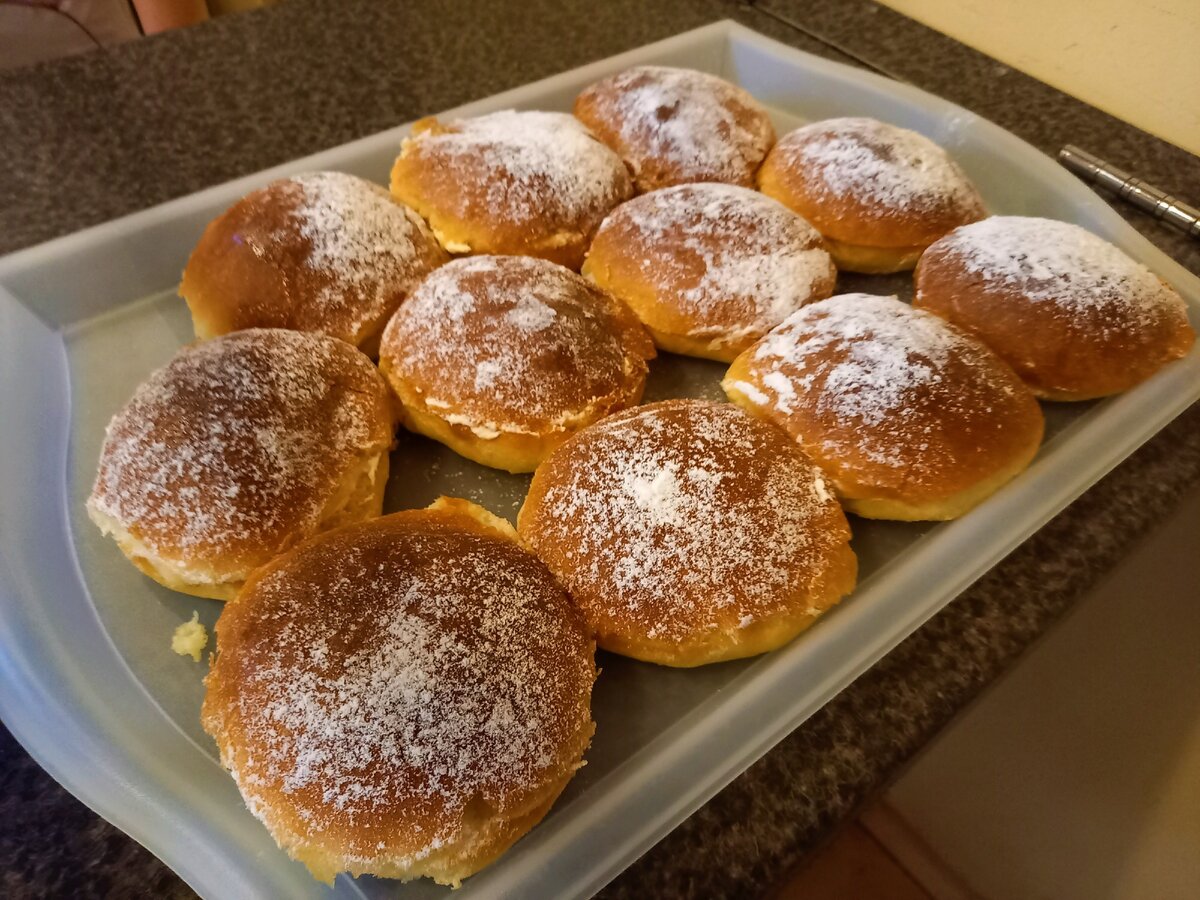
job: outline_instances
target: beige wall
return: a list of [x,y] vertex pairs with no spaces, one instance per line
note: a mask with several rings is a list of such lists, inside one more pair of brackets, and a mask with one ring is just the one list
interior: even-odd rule
[[1200,0],[1034,0],[881,0],[885,4],[1037,78],[1200,156]]

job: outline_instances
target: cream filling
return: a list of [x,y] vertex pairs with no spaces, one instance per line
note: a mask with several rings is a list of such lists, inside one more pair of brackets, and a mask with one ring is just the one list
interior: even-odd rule
[[165,558],[145,542],[132,534],[122,523],[99,510],[90,499],[86,505],[90,516],[103,535],[112,537],[128,557],[141,561],[160,575],[164,583],[203,587],[240,584],[248,574],[249,570],[218,574],[208,567],[200,566],[190,566]]
[[735,390],[739,392],[747,399],[754,404],[765,407],[770,405],[770,398],[753,384],[743,381],[738,380],[731,382],[726,386],[728,390]]
[[468,428],[474,435],[484,440],[494,440],[505,434],[532,435],[541,435],[553,431],[568,430],[587,421],[594,413],[594,405],[590,405],[574,410],[569,411],[547,421],[545,427],[533,429],[510,423],[500,423],[492,421],[478,421],[464,414],[443,412],[453,405],[449,402],[435,397],[423,397],[422,401],[430,414],[434,415],[450,425],[456,425]]
[[435,228],[431,228],[436,239],[447,252],[454,253],[470,253],[472,249],[468,244],[451,240],[441,231]]
[[493,425],[473,423],[468,417],[458,414],[448,413],[440,416],[448,425],[460,425],[468,428],[475,436],[485,440],[493,440],[500,437],[506,431],[525,433],[517,429],[499,429]]

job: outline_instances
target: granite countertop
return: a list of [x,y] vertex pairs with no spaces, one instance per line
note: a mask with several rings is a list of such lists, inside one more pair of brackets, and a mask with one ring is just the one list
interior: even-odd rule
[[[483,0],[443,4],[375,0],[291,0],[277,7],[0,76],[0,252],[11,251],[722,18],[731,18],[800,49],[883,72],[955,101],[1051,153],[1074,142],[1175,193],[1200,184],[1200,160],[884,8],[862,0],[766,0],[750,5],[714,0],[500,3]],[[667,836],[604,890],[603,897],[750,896],[766,892],[901,771],[906,762],[1160,521],[1200,479],[1200,407],[1195,405]],[[0,727],[0,896],[194,896],[164,865],[59,788]],[[1121,214],[1182,265],[1200,273],[1200,245],[1122,204]]]

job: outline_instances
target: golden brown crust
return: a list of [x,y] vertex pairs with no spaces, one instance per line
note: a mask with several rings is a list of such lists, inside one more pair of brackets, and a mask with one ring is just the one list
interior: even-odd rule
[[538,468],[518,518],[518,533],[565,585],[604,649],[669,666],[693,666],[763,653],[788,642],[853,588],[857,568],[845,516],[815,467],[784,434],[725,403],[674,400],[644,406],[609,417],[570,438]]
[[425,876],[454,885],[491,862],[541,818],[578,768],[591,737],[590,694],[595,675],[594,646],[551,573],[488,516],[475,514],[465,501],[450,501],[344,528],[306,542],[255,573],[217,622],[218,656],[208,677],[202,719],[250,807],[284,849],[325,881],[342,871],[408,879]]
[[672,185],[697,182],[721,182],[753,188],[754,175],[776,138],[767,111],[744,90],[716,76],[694,70],[642,65],[610,76],[585,88],[576,99],[573,113],[621,156],[633,174],[638,191],[643,193]]
[[848,509],[866,517],[911,520],[938,520],[958,517],[1024,468],[1036,454],[1045,424],[1036,400],[1006,364],[969,335],[927,313],[914,310],[894,298],[846,294],[807,306],[734,361],[722,383],[732,401],[786,430],[826,473]]
[[605,415],[639,402],[654,351],[649,336],[625,304],[564,268],[538,258],[479,256],[455,261],[433,274],[395,316],[385,332],[380,355],[380,367],[403,407],[402,420],[406,427],[446,444],[457,452],[480,463],[516,472],[529,471],[569,434]]
[[429,222],[438,240],[451,253],[526,255],[547,259],[578,271],[591,238],[606,213],[632,194],[632,182],[620,159],[568,114],[541,112],[514,112],[510,110],[445,124],[430,118],[416,123],[391,171],[391,193],[418,211]]
[[225,600],[250,571],[316,531],[379,512],[395,422],[385,383],[368,358],[346,343],[326,336],[275,329],[248,329],[182,349],[169,364],[151,375],[109,425],[88,509],[98,526],[113,536],[140,569],[170,587]]
[[[919,134],[868,118],[829,119],[801,127],[783,137],[775,146],[758,172],[758,188],[808,219],[828,240],[840,268],[868,272],[898,271],[903,264],[916,261],[914,254],[957,226],[983,218],[985,212],[981,197],[963,173],[941,148]],[[873,249],[889,251],[882,260],[868,253],[861,269],[856,256]],[[846,245],[846,252],[838,254],[839,245]]]
[[1033,218],[995,217],[956,231],[931,246],[917,266],[915,306],[926,309],[970,331],[1010,364],[1039,398],[1070,401],[1096,398],[1127,390],[1154,374],[1163,364],[1186,355],[1195,341],[1183,300],[1169,285],[1110,245],[1074,225]]
[[582,274],[626,302],[649,329],[660,348],[728,362],[800,306],[832,294],[837,272],[819,234],[805,221],[780,204],[754,191],[726,184],[707,183],[676,186],[649,193],[621,205],[606,218],[592,243]]
[[179,290],[191,310],[197,337],[206,338],[246,328],[271,327],[320,332],[347,341],[371,354],[388,319],[426,274],[449,259],[419,216],[370,182],[340,172],[321,172],[278,180],[244,197],[208,225],[190,257]]

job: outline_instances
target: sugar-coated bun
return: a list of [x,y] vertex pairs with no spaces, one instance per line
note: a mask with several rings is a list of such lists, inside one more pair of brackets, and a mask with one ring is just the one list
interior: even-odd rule
[[984,217],[983,201],[965,174],[940,146],[920,134],[869,118],[839,118],[815,122],[788,133],[776,144],[757,175],[760,189],[806,218],[824,236],[838,268],[854,272],[885,273],[912,269],[924,248],[956,227]]
[[548,261],[529,257],[478,256],[454,261],[432,274],[390,321],[381,344],[380,367],[402,405],[401,421],[410,430],[423,434],[482,464],[515,472],[528,472],[571,433],[609,413],[639,402],[648,372],[646,360],[655,356],[652,341],[628,306],[569,270]]
[[207,679],[202,719],[249,807],[284,850],[327,883],[340,871],[408,880],[426,876],[453,886],[492,862],[542,818],[578,768],[593,733],[589,699],[595,677],[594,646],[564,592],[544,565],[517,544],[511,527],[466,501],[443,499],[426,510],[397,513],[315,537],[255,572],[217,622],[218,655]]
[[637,66],[597,82],[581,91],[574,104],[575,115],[622,157],[632,173],[639,193],[674,185],[695,182],[723,182],[752,188],[755,173],[774,142],[775,133],[766,110],[744,90],[716,76],[694,70],[656,66]]
[[569,439],[537,469],[517,522],[520,536],[562,581],[604,649],[652,663],[688,667],[760,654],[786,644],[852,589],[858,569],[845,516],[817,468],[782,432],[725,403],[673,399],[612,415]]
[[230,600],[252,570],[313,533],[380,514],[388,470],[388,451],[393,440],[394,420],[386,385],[369,359],[348,344],[328,336],[277,329],[248,329],[184,348],[164,367],[153,373],[109,424],[88,509],[92,519],[142,572],[169,588],[199,596]]
[[941,520],[959,517],[1028,466],[1040,444],[1045,423],[1037,401],[1011,369],[972,336],[932,314],[912,308],[894,298],[849,293],[804,307],[735,360],[722,383],[729,398],[750,412],[785,429],[825,472],[848,510],[864,517],[905,520]]
[[705,183],[664,188],[623,203],[604,220],[590,249],[582,274],[629,304],[646,326],[660,349],[728,362],[800,306],[832,294],[837,272],[819,234],[802,218],[775,201],[755,191],[727,184]]
[[632,184],[622,160],[568,113],[507,111],[445,123],[430,118],[415,123],[412,136],[405,139],[391,174],[391,193],[426,217],[441,244],[454,254],[508,254],[541,257],[578,270],[596,228],[611,209],[632,195]]
[[449,259],[420,217],[378,185],[341,172],[319,172],[281,179],[247,195],[207,226],[185,269],[179,291],[190,308],[197,337],[206,338],[246,328],[273,327],[318,332],[345,340],[373,356],[386,321],[426,274]]
[[932,245],[923,255],[915,273],[916,295],[913,305],[937,314],[974,334],[1013,367],[1037,396],[1052,400],[1085,400],[1121,392],[1152,376],[1163,364],[1187,355],[1196,335],[1188,321],[1186,305],[1179,294],[1151,271],[1099,237],[1074,224],[1040,218],[994,217],[959,228]]

